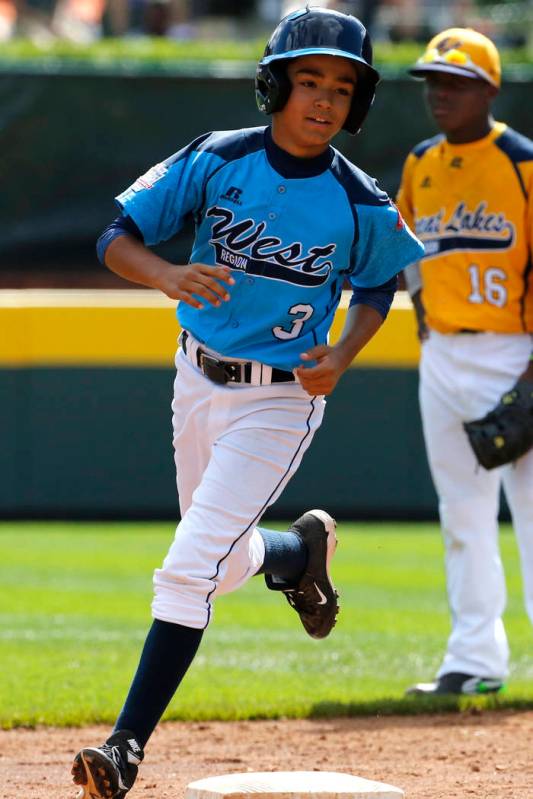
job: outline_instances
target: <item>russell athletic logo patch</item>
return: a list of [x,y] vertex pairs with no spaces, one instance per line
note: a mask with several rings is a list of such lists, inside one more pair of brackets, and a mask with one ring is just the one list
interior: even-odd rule
[[220,195],[220,199],[224,199],[228,200],[233,203],[238,205],[242,205],[241,196],[243,191],[240,187],[230,186],[225,193]]

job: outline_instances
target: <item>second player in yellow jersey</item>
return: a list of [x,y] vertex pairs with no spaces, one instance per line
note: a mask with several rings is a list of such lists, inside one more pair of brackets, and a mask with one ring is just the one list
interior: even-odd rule
[[491,116],[491,104],[500,86],[500,64],[497,49],[488,38],[470,29],[451,29],[436,35],[411,72],[424,79],[428,108],[441,133],[415,147],[406,159],[398,201],[400,211],[426,247],[423,259],[406,270],[406,281],[416,309],[422,352],[420,367],[420,405],[427,453],[439,501],[439,512],[446,551],[447,588],[453,624],[444,657],[433,682],[416,684],[409,691],[415,694],[454,694],[494,692],[500,690],[508,673],[509,649],[502,617],[506,599],[505,580],[498,545],[498,517],[500,488],[503,483],[520,549],[526,609],[533,621],[533,449],[505,466],[488,470],[478,465],[463,426],[465,422],[481,419],[518,380],[533,381],[530,334],[533,330],[533,275],[531,269],[533,218],[533,142]]
[[428,326],[443,333],[469,329],[508,333],[533,332],[533,293],[530,257],[533,233],[533,143],[502,123],[495,123],[490,131],[479,140],[458,144],[449,142],[443,134],[416,146],[406,160],[398,203],[402,214],[424,244],[426,254],[421,265],[424,305]]

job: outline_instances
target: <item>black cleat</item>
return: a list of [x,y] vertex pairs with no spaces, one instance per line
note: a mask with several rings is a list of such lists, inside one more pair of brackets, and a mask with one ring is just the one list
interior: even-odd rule
[[312,510],[307,512],[294,522],[290,529],[301,537],[308,549],[308,559],[305,571],[297,586],[283,590],[289,603],[297,612],[306,631],[311,637],[319,639],[326,637],[331,631],[336,622],[336,617],[339,610],[338,595],[329,576],[329,566],[337,545],[335,532],[336,524],[334,519],[323,510]]
[[463,673],[452,672],[443,675],[434,682],[426,683],[418,683],[407,689],[406,695],[413,696],[432,696],[439,695],[443,696],[458,695],[485,695],[491,693],[496,693],[503,689],[504,685],[501,680],[494,678],[490,678],[478,677]]
[[102,746],[93,748],[89,747],[83,748],[75,757],[72,770],[74,784],[82,786],[77,799],[122,799],[133,785],[137,776],[138,766],[143,759],[144,754],[131,731],[121,730],[113,734]]

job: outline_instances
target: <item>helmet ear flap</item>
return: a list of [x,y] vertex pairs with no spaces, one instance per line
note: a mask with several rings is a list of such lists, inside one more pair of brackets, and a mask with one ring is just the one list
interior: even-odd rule
[[269,114],[282,110],[289,98],[292,87],[286,71],[286,64],[280,60],[269,64],[259,64],[256,71],[255,84],[255,90],[258,109],[264,113]]
[[345,122],[343,129],[353,135],[358,133],[373,103],[375,95],[375,82],[369,78],[364,81],[360,79],[357,85],[356,93],[352,101],[351,107]]

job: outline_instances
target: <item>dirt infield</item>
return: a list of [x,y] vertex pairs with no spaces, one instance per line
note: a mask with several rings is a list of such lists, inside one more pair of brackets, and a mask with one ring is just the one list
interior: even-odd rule
[[[528,799],[533,796],[533,763],[531,757],[533,738],[533,712],[501,711],[456,715],[319,720],[250,722],[167,723],[160,726],[149,743],[140,775],[131,795],[133,799],[182,799],[187,782],[207,776],[232,772],[284,770],[315,770],[348,772],[367,778],[387,782],[403,789],[408,799]],[[0,731],[0,769],[3,799],[74,799],[77,790],[70,783],[69,769],[72,757],[81,745],[98,745],[109,732],[107,728],[92,727],[84,729],[49,729]]]

